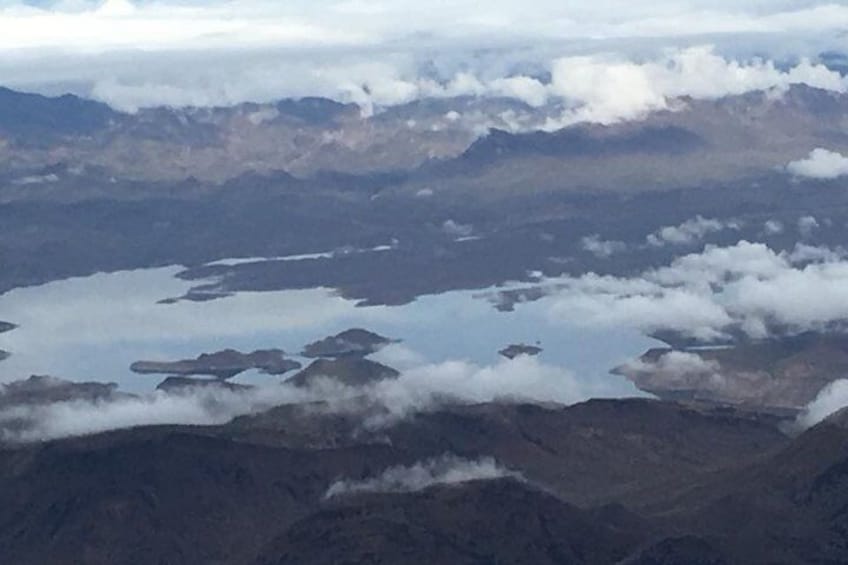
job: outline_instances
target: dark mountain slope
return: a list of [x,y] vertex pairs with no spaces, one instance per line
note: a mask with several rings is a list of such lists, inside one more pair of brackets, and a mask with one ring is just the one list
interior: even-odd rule
[[[395,427],[368,432],[353,415],[323,415],[317,405],[296,411],[285,407],[219,427],[143,428],[39,445],[8,447],[0,452],[0,555],[19,565],[166,563],[244,564],[262,555],[270,559],[312,557],[312,540],[320,538],[330,559],[349,549],[361,557],[378,546],[388,556],[401,555],[407,543],[422,549],[435,540],[453,540],[444,559],[481,559],[489,554],[483,538],[493,536],[494,549],[516,557],[523,551],[541,560],[574,555],[578,563],[608,562],[625,557],[640,539],[646,543],[666,536],[665,528],[647,538],[648,527],[620,505],[593,510],[593,506],[624,501],[638,511],[649,501],[666,501],[685,484],[702,484],[707,473],[753,460],[785,442],[777,432],[733,414],[699,414],[675,405],[640,401],[607,401],[567,408],[493,405],[448,408],[409,420]],[[323,500],[328,488],[339,479],[357,480],[376,477],[392,466],[408,466],[446,454],[468,458],[493,457],[503,466],[530,479],[534,488],[501,481],[465,489],[437,489],[416,494],[364,497],[362,503],[344,498]],[[553,497],[585,506],[579,511]]]
[[595,400],[567,408],[494,404],[452,409],[417,416],[387,431],[393,445],[439,452],[449,452],[471,458],[490,454],[510,468],[520,469],[529,479],[548,486],[565,499],[578,504],[593,505],[624,501],[637,507],[672,492],[674,488],[691,483],[699,476],[721,468],[731,467],[774,450],[786,442],[786,438],[769,423],[723,411],[696,411],[674,404],[635,399],[631,400]]
[[530,486],[511,479],[493,481],[471,482],[456,486],[431,488],[418,493],[359,496],[339,503],[334,503],[294,525],[265,550],[255,565],[389,563],[464,565],[491,563],[514,563],[596,565],[616,563],[646,536],[648,528],[637,519],[623,517],[617,522],[571,506]]
[[320,500],[334,476],[357,466],[362,473],[389,463],[384,457],[386,449],[359,447],[355,456],[347,456],[344,450],[333,452],[307,452],[251,446],[194,434],[189,431],[137,430],[88,439],[62,442],[20,451],[0,452],[0,550],[5,562],[26,565],[165,563],[243,564],[291,522],[300,517]]
[[722,472],[694,487],[657,514],[677,528],[706,538],[735,563],[790,563],[794,564],[843,563],[848,559],[848,429],[843,413],[825,421],[801,435],[782,451],[743,470]]

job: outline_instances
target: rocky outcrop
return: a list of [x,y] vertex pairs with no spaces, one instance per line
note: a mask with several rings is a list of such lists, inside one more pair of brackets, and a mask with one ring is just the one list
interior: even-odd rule
[[315,361],[302,371],[285,382],[300,387],[307,387],[313,385],[319,379],[323,377],[335,380],[342,384],[349,386],[361,386],[384,380],[397,378],[400,374],[397,370],[382,364],[364,358],[347,356],[336,359],[320,359]]
[[396,342],[390,339],[364,329],[354,328],[315,342],[306,346],[302,354],[305,357],[314,358],[329,357],[327,358],[354,356],[363,357],[376,352],[387,345]]
[[183,377],[172,376],[167,378],[158,385],[155,389],[169,393],[180,393],[198,389],[207,390],[219,390],[229,392],[243,392],[253,388],[252,386],[236,384],[216,379],[210,379]]
[[286,358],[285,352],[279,349],[259,350],[246,354],[230,349],[210,354],[202,354],[195,359],[169,362],[141,361],[131,364],[131,371],[140,374],[166,374],[186,376],[193,375],[208,375],[224,380],[231,378],[247,370],[256,369],[264,373],[272,375],[281,375],[287,372],[301,368],[301,364],[296,361]]

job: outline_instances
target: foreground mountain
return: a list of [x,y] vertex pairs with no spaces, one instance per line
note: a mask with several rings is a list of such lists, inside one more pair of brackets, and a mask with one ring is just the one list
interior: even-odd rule
[[590,564],[615,563],[629,554],[649,530],[638,518],[623,512],[611,519],[602,511],[581,510],[535,488],[512,479],[492,481],[473,481],[458,487],[435,487],[419,493],[365,495],[334,503],[296,523],[268,546],[254,563],[258,565],[368,563],[432,563],[471,564],[495,562],[553,564],[557,563]]
[[[652,508],[671,505],[681,513],[701,507],[696,501],[677,507],[682,492],[766,457],[789,442],[770,425],[728,413],[702,413],[671,404],[641,401],[597,401],[571,408],[497,405],[447,408],[382,430],[364,431],[360,419],[316,410],[283,411],[245,418],[222,427],[143,428],[31,446],[6,447],[0,454],[0,553],[18,564],[174,562],[239,563],[335,562],[350,550],[350,559],[383,556],[418,559],[426,554],[434,563],[477,562],[496,553],[513,556],[516,562],[614,563],[675,528],[655,516]],[[390,468],[407,469],[448,453],[474,461],[487,456],[522,479],[453,482],[404,492],[325,496],[337,480],[372,481]],[[294,423],[313,435],[291,433]]]
[[724,474],[695,487],[672,503],[675,508],[667,517],[689,531],[698,531],[737,563],[843,563],[848,550],[845,537],[847,500],[845,485],[848,478],[848,461],[846,415],[840,412],[803,434],[778,453],[747,468]]

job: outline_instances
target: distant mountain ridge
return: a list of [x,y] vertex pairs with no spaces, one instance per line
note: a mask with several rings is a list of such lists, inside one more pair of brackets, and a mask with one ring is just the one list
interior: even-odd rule
[[[264,104],[248,103],[219,108],[148,108],[132,114],[118,112],[101,103],[70,95],[54,98],[2,89],[0,100],[0,164],[23,175],[64,162],[69,168],[100,167],[121,178],[173,182],[191,177],[219,182],[252,172],[285,171],[304,178],[326,173],[365,174],[408,172],[413,178],[394,189],[417,192],[436,182],[450,182],[454,191],[478,190],[487,185],[489,194],[513,193],[517,186],[537,186],[539,190],[641,190],[760,174],[802,157],[818,146],[848,152],[848,138],[843,127],[848,119],[848,96],[795,85],[779,96],[758,92],[712,100],[678,99],[675,111],[658,111],[636,120],[603,126],[582,123],[554,132],[533,131],[559,110],[551,107],[532,108],[514,100],[464,97],[418,101],[386,109],[372,116],[364,116],[358,106],[315,97]],[[592,170],[588,165],[597,158],[608,160],[604,169]],[[507,119],[513,114],[523,116],[522,126]]]

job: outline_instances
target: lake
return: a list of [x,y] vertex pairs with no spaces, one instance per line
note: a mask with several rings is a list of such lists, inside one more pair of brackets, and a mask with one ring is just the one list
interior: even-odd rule
[[[22,379],[36,373],[68,379],[116,382],[126,391],[141,392],[153,389],[163,377],[135,375],[128,368],[136,360],[177,360],[227,348],[242,350],[281,348],[294,355],[310,342],[352,327],[360,327],[403,341],[403,347],[393,353],[407,364],[465,360],[484,366],[498,362],[498,350],[512,343],[541,344],[541,362],[567,368],[599,396],[629,396],[641,394],[626,379],[608,374],[610,368],[641,353],[657,343],[633,330],[588,329],[551,315],[551,298],[518,304],[513,312],[499,312],[479,289],[424,296],[407,305],[360,307],[327,288],[265,292],[246,292],[206,302],[179,301],[162,305],[160,301],[184,295],[198,281],[185,281],[175,277],[183,266],[99,274],[13,290],[0,296],[0,319],[19,324],[20,328],[0,335],[0,348],[13,354],[0,364],[0,382]],[[279,379],[249,371],[234,381],[259,384]],[[494,291],[527,286],[516,282],[487,290]]]

